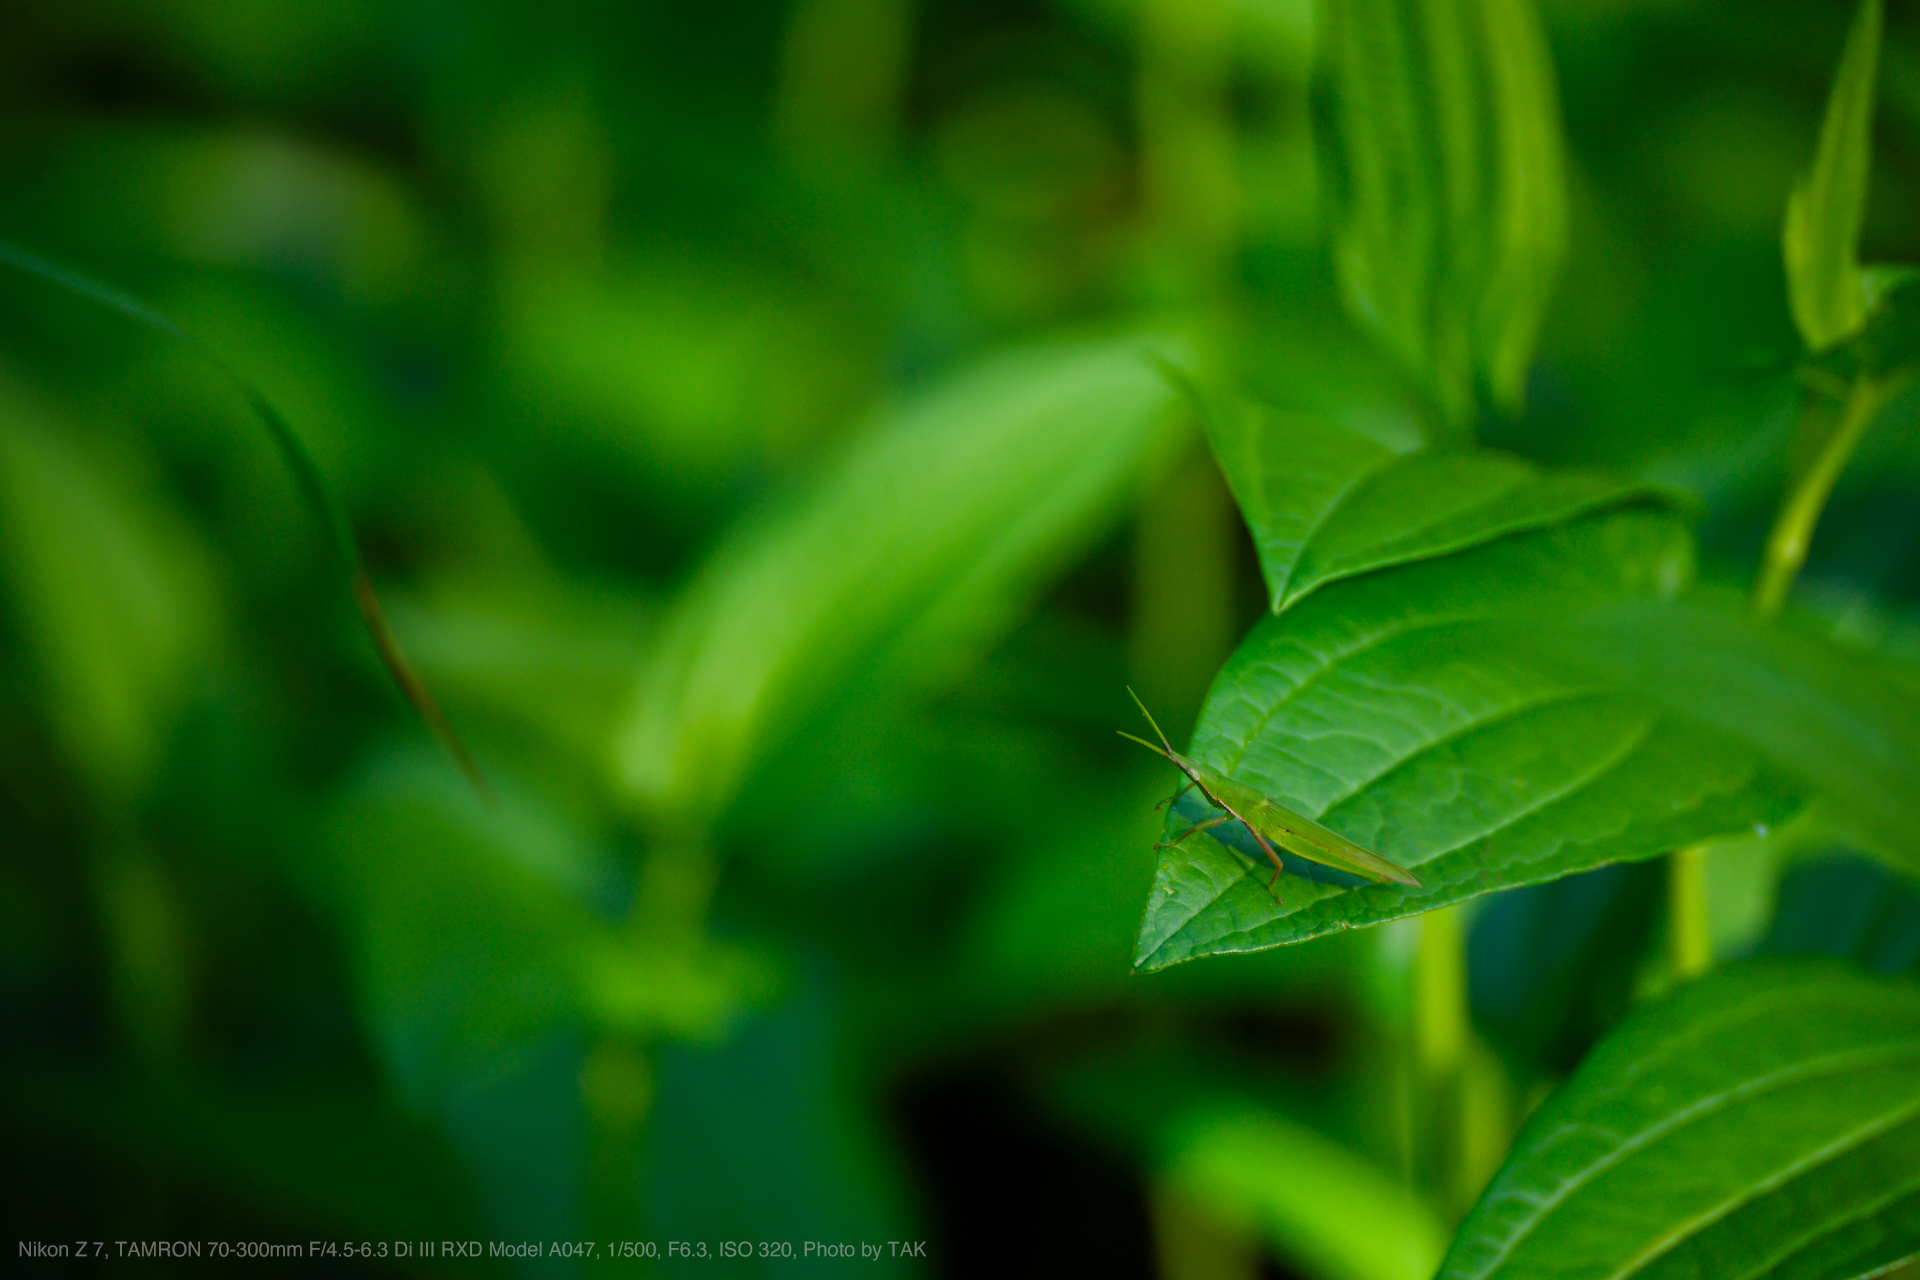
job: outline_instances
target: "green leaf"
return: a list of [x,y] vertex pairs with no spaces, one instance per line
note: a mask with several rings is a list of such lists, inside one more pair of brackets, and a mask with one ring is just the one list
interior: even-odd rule
[[1314,414],[1282,411],[1186,382],[1202,409],[1210,439],[1252,533],[1275,613],[1281,613],[1323,584],[1374,570],[1451,553],[1513,533],[1546,527],[1607,507],[1660,496],[1648,484],[1574,470],[1545,471],[1524,459],[1490,450],[1397,452],[1369,437]]
[[101,795],[137,795],[153,779],[174,716],[188,699],[196,667],[215,645],[220,604],[205,549],[163,495],[149,491],[122,447],[111,452],[87,449],[75,439],[71,423],[52,420],[8,379],[0,381],[0,584],[11,598],[15,635],[33,657],[38,676],[31,684],[68,758],[82,769]]
[[1230,1221],[1258,1229],[1284,1258],[1301,1263],[1309,1273],[1344,1280],[1426,1280],[1440,1254],[1444,1233],[1434,1209],[1411,1192],[1404,1183],[1346,1147],[1277,1112],[1225,1101],[1192,1109],[1168,1127],[1164,1176],[1169,1185]]
[[402,753],[374,768],[344,796],[326,831],[329,876],[317,889],[339,916],[352,946],[364,1020],[401,1095],[417,1106],[458,1096],[475,1082],[498,1076],[538,1047],[587,1025],[623,1035],[696,1039],[717,1035],[741,1005],[764,994],[776,981],[765,963],[742,948],[696,939],[664,939],[618,927],[597,907],[617,898],[615,874],[589,840],[553,809],[508,787],[487,807],[423,753]]
[[1789,198],[1783,236],[1783,250],[1793,317],[1808,346],[1816,352],[1829,348],[1857,331],[1867,318],[1868,286],[1857,259],[1858,238],[1866,201],[1871,161],[1871,134],[1881,22],[1881,0],[1863,0],[1845,46],[1828,104],[1813,165],[1800,176]]
[[1911,982],[1873,978],[1822,960],[1752,962],[1720,970],[1622,1024],[1523,1128],[1505,1165],[1458,1231],[1440,1275],[1449,1278],[1688,1276],[1712,1280],[1873,1275],[1920,1250],[1920,989]]
[[1022,614],[1041,586],[1115,519],[1179,427],[1176,396],[1138,338],[1031,346],[971,370],[880,421],[796,503],[743,529],[711,558],[668,620],[616,742],[618,768],[631,795],[656,817],[698,824],[730,802],[748,771],[805,717],[857,679],[867,686],[926,687],[961,670]]
[[1920,976],[1920,890],[1875,862],[1849,856],[1811,858],[1796,865],[1782,878],[1777,911],[1755,953],[1763,955],[1820,955],[1838,957],[1880,972]]
[[1638,600],[1612,603],[1602,608],[1490,623],[1458,638],[1462,649],[1513,653],[1527,661],[1556,664],[1572,679],[1588,679],[1641,694],[1673,713],[1744,743],[1827,798],[1848,829],[1900,870],[1920,877],[1920,696],[1892,663],[1824,637],[1756,619],[1732,602]]
[[1530,0],[1332,0],[1324,5],[1319,114],[1323,159],[1334,206],[1336,265],[1349,311],[1378,334],[1429,391],[1448,423],[1463,427],[1476,417],[1476,383],[1506,412],[1518,411],[1540,324],[1565,247],[1566,207],[1563,148],[1549,50]]
[[1499,541],[1456,555],[1340,583],[1255,627],[1216,680],[1188,753],[1417,874],[1423,887],[1339,887],[1288,877],[1279,886],[1284,906],[1268,895],[1263,870],[1211,838],[1197,837],[1163,851],[1136,946],[1135,967],[1150,970],[1202,955],[1253,950],[1409,915],[1492,891],[1649,856],[1705,837],[1777,822],[1799,805],[1805,794],[1743,745],[1661,710],[1653,701],[1524,653],[1479,650],[1461,639],[1484,620],[1575,611],[1625,596],[1673,589],[1685,576],[1691,544],[1676,517],[1630,509]]
[[367,632],[391,677],[478,794],[488,794],[484,779],[433,696],[415,672],[396,634],[392,631],[367,572],[344,507],[299,434],[254,383],[225,362],[213,350],[159,311],[129,294],[0,241],[0,263],[36,277],[178,341],[197,352],[223,374],[266,431],[298,486],[307,506],[326,531]]

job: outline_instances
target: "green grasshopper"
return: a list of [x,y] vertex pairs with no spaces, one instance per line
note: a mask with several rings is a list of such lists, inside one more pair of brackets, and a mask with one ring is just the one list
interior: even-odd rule
[[1271,893],[1285,868],[1274,844],[1309,861],[1378,882],[1392,881],[1417,888],[1421,883],[1406,870],[1272,800],[1255,789],[1233,780],[1172,749],[1171,744],[1135,693],[1128,689],[1162,743],[1161,747],[1122,730],[1119,735],[1147,747],[1179,768],[1190,781],[1172,797],[1176,800],[1191,786],[1225,814],[1196,823],[1166,844],[1177,844],[1193,834],[1236,820],[1243,824],[1276,868],[1268,887]]

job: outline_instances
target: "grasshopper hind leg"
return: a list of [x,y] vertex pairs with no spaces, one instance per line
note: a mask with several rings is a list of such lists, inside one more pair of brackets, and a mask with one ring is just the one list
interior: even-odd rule
[[[1178,845],[1193,834],[1213,828],[1236,819],[1236,815],[1230,813],[1192,825],[1173,839],[1154,844],[1153,848],[1158,851]],[[1258,832],[1253,831],[1255,837],[1275,867],[1273,876],[1266,887],[1277,905],[1284,906],[1284,900],[1277,892],[1277,883],[1284,871],[1284,866],[1269,844]]]
[[1172,839],[1155,844],[1153,848],[1157,851],[1177,845],[1197,832],[1204,831],[1231,820],[1231,815],[1226,815],[1201,822],[1189,827],[1179,835]]
[[1194,783],[1190,781],[1185,784],[1170,797],[1158,803],[1155,807],[1156,811],[1178,801],[1180,797],[1193,787]]

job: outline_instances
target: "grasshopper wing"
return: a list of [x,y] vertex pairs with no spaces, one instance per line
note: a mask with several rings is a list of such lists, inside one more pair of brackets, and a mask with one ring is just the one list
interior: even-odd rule
[[1389,881],[1419,888],[1420,883],[1412,874],[1392,862],[1365,849],[1314,821],[1263,798],[1245,817],[1272,841],[1302,858],[1380,882]]

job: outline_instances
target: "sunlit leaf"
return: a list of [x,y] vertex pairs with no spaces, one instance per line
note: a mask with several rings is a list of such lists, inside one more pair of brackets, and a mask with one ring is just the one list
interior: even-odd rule
[[1754,961],[1720,970],[1621,1025],[1525,1125],[1502,1171],[1461,1226],[1440,1274],[1448,1278],[1596,1277],[1834,1278],[1870,1275],[1920,1250],[1920,986],[1866,976],[1826,961]]
[[685,821],[711,816],[734,795],[749,767],[804,715],[851,681],[921,686],[956,672],[1017,618],[1041,585],[1112,521],[1179,424],[1176,394],[1149,358],[1149,344],[1132,339],[1035,346],[988,362],[879,420],[800,500],[739,532],[711,558],[667,620],[615,745],[621,779],[646,810]]
[[1258,624],[1220,674],[1202,714],[1189,754],[1415,873],[1423,885],[1346,888],[1285,876],[1270,897],[1263,868],[1208,837],[1194,837],[1163,851],[1135,952],[1135,967],[1152,970],[1200,955],[1257,949],[1405,916],[1492,891],[1649,856],[1700,838],[1777,822],[1801,803],[1806,791],[1765,766],[1754,749],[1667,711],[1647,698],[1522,653],[1480,649],[1459,639],[1483,620],[1582,609],[1625,596],[1672,590],[1685,576],[1690,543],[1676,519],[1660,512],[1620,511],[1331,586],[1283,615]]
[[1858,239],[1866,201],[1871,160],[1871,133],[1881,21],[1881,0],[1862,0],[1837,71],[1813,164],[1800,177],[1789,197],[1783,237],[1783,249],[1793,317],[1810,349],[1826,350],[1857,331],[1866,318],[1869,303],[1867,285],[1857,259]]
[[1523,459],[1496,451],[1436,449],[1402,453],[1316,414],[1275,410],[1228,393],[1188,386],[1201,402],[1210,438],[1254,538],[1275,613],[1280,613],[1323,584],[1377,569],[1446,554],[1516,532],[1545,527],[1595,510],[1634,501],[1658,500],[1658,492],[1649,485],[1575,470],[1546,471]]
[[1481,389],[1504,411],[1518,411],[1539,327],[1564,249],[1566,214],[1563,147],[1549,51],[1531,0],[1335,0],[1322,6],[1322,151],[1334,203],[1336,264],[1349,310],[1378,334],[1430,392],[1445,419],[1457,426],[1472,423]]

